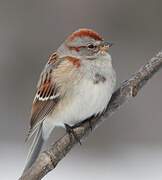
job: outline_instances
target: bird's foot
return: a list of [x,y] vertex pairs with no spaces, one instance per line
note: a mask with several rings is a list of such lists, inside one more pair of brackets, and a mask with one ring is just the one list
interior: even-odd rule
[[82,145],[80,140],[75,132],[74,133],[73,126],[71,126],[65,123],[64,126],[65,124],[66,131],[70,136],[73,135],[73,136],[77,142],[81,145]]

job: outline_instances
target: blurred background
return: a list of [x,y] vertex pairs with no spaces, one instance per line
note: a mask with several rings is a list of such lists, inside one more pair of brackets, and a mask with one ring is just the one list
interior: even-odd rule
[[[113,58],[113,64],[117,72],[118,78],[118,86],[142,65],[159,51],[162,47],[162,0],[103,0],[45,0],[26,1],[24,0],[0,0],[0,89],[1,87],[0,100],[0,179],[7,180],[14,179],[18,179],[22,171],[29,146],[24,143],[25,137],[28,130],[30,110],[35,91],[36,84],[40,73],[48,58],[71,32],[81,27],[91,28],[102,34],[104,38],[115,43],[110,52]],[[128,180],[162,180],[162,105],[162,71],[159,71],[149,82],[134,100],[131,101],[123,107],[115,114],[104,122],[81,146],[77,145],[59,164],[55,170],[50,173],[44,178],[45,180],[60,179],[69,179],[86,180],[90,179],[115,180],[121,179]],[[64,129],[57,129],[52,137],[50,142],[54,142],[58,137],[64,134]]]

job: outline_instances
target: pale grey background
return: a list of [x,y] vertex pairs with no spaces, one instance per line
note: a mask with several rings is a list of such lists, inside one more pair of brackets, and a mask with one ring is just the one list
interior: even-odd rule
[[[27,133],[28,119],[30,112],[31,103],[34,96],[36,84],[40,73],[49,55],[57,48],[67,35],[78,28],[83,27],[93,28],[104,36],[104,38],[113,41],[116,45],[112,48],[110,52],[113,58],[113,63],[118,75],[118,83],[128,77],[150,58],[162,48],[162,0],[38,0],[33,1],[31,0],[0,0],[0,93],[0,160],[0,179],[6,180],[17,179],[21,173],[27,152],[28,146],[24,145],[25,134]],[[122,108],[94,132],[82,146],[76,146],[68,155],[57,167],[54,171],[48,174],[45,179],[72,179],[83,180],[93,179],[114,180],[118,179],[131,180],[158,180],[162,179],[162,94],[162,70],[154,77],[140,93],[138,97]],[[58,129],[56,135],[57,137],[65,131]]]

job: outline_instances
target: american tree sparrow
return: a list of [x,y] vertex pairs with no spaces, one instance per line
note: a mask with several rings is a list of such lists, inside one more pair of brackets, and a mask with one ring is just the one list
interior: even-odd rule
[[26,165],[25,170],[31,166],[37,157],[43,144],[49,137],[53,129],[57,126],[63,126],[68,130],[77,123],[81,122],[89,117],[102,113],[107,106],[114,90],[116,83],[116,75],[112,65],[111,56],[107,53],[112,44],[104,41],[100,35],[91,29],[79,29],[71,34],[56,51],[56,52],[51,55],[41,74],[37,87],[37,91],[32,106],[30,125],[30,129],[28,139],[34,134],[34,139],[29,152]]

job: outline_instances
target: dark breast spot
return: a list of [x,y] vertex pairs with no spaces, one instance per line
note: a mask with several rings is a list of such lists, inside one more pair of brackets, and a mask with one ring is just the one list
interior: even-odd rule
[[101,82],[104,83],[106,80],[106,78],[102,75],[98,73],[95,74],[94,84],[97,84]]

